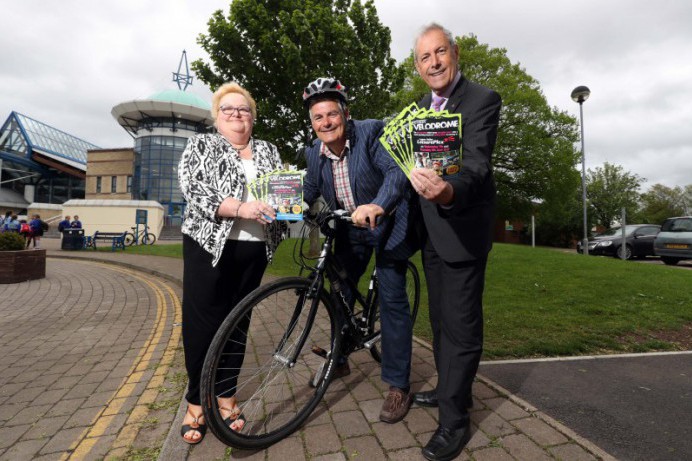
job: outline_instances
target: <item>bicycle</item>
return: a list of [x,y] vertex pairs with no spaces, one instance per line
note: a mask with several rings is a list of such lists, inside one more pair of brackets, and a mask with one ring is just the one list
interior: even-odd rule
[[145,245],[147,244],[152,245],[156,242],[156,238],[155,234],[149,232],[149,226],[146,226],[146,228],[140,231],[138,227],[131,227],[132,232],[126,232],[124,242],[126,246],[131,246],[135,243]]
[[[313,220],[306,216],[302,238],[297,242],[294,256],[301,266],[309,271],[307,276],[284,277],[257,288],[239,303],[224,321],[214,337],[207,353],[201,375],[201,391],[204,416],[211,431],[224,443],[235,448],[256,450],[268,447],[290,435],[303,424],[324,396],[339,358],[362,349],[369,349],[374,358],[379,360],[379,352],[375,346],[380,341],[377,274],[372,273],[367,295],[363,296],[332,254],[335,232],[331,223],[351,220],[343,211],[321,213]],[[217,398],[235,395],[246,422],[240,431],[232,431],[220,413]],[[303,244],[306,240],[306,228],[318,225],[325,237],[320,254],[313,267],[304,253]],[[409,264],[406,276],[411,278],[412,315],[415,322],[420,298],[420,279],[415,265]],[[349,287],[356,304],[352,309],[344,296],[343,283]],[[325,287],[325,282],[329,282],[330,290]]]

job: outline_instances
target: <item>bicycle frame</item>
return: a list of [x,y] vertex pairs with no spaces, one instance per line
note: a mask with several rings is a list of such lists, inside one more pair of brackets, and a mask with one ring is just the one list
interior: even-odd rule
[[135,227],[131,227],[131,233],[134,237],[134,242],[132,242],[136,245],[139,245],[139,242],[142,238],[143,237],[149,233],[149,226],[143,227],[141,231],[138,226]]
[[[287,363],[290,368],[294,365],[308,337],[319,306],[320,295],[324,287],[325,274],[329,281],[332,289],[330,296],[335,302],[343,321],[341,333],[345,339],[346,350],[341,352],[347,354],[364,347],[369,349],[380,340],[380,332],[376,332],[368,337],[364,336],[363,331],[367,329],[366,323],[369,315],[370,309],[374,308],[374,288],[377,283],[375,271],[371,276],[367,297],[363,297],[355,283],[348,277],[345,271],[334,257],[332,250],[335,234],[330,230],[324,232],[329,221],[344,217],[334,213],[330,213],[329,218],[323,225],[323,231],[326,237],[315,267],[307,278],[313,280],[309,292],[300,297],[290,321],[289,327],[279,342],[275,356],[280,361]],[[305,304],[305,299],[312,299],[308,316],[307,326],[301,335],[292,356],[288,358],[279,355],[278,351],[283,349]],[[342,287],[342,282],[347,285],[354,298],[353,304],[358,303],[363,307],[360,320],[347,300]]]

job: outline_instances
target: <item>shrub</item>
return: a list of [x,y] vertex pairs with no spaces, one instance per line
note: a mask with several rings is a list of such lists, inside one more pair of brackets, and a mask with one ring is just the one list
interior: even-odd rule
[[24,238],[19,233],[13,232],[4,232],[0,234],[0,251],[13,251],[22,250],[25,248],[26,242]]

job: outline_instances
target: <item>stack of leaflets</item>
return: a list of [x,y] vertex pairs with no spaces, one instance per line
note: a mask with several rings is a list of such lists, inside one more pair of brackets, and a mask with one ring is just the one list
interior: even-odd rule
[[302,211],[303,195],[303,177],[301,172],[297,171],[284,171],[277,170],[256,179],[247,185],[257,200],[264,201],[276,210],[276,220],[284,220],[297,221],[303,219]]
[[429,168],[435,170],[438,175],[450,175],[457,174],[461,167],[461,137],[462,131],[461,114],[419,108],[414,102],[386,124],[383,134],[380,138],[380,142],[409,178],[411,171],[415,168]]

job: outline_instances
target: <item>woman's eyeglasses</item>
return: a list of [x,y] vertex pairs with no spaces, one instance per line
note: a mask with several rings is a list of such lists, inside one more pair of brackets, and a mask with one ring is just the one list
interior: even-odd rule
[[242,117],[248,117],[251,115],[251,111],[250,107],[246,106],[240,106],[238,107],[227,105],[223,106],[220,106],[219,109],[224,115],[232,115],[236,112]]

